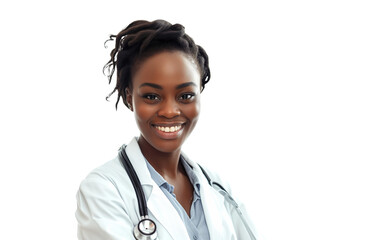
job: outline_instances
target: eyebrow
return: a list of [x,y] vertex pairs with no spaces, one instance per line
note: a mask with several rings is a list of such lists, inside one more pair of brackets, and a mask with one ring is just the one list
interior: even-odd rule
[[[157,84],[151,83],[144,83],[139,86],[140,88],[145,86],[149,86],[157,89],[161,89],[162,91],[163,87]],[[194,86],[198,86],[193,82],[186,82],[188,83],[184,83],[177,86],[176,89],[180,89],[185,87],[193,85]]]
[[151,83],[144,83],[139,86],[140,88],[145,86],[149,86],[157,89],[163,89],[160,85]]
[[193,85],[194,86],[198,86],[193,82],[186,82],[188,83],[184,83],[177,86],[176,89],[180,89],[185,87]]

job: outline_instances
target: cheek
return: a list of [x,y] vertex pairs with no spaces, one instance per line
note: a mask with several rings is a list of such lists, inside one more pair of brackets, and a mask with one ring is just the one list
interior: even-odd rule
[[136,102],[136,103],[134,106],[134,111],[136,120],[138,124],[142,124],[146,123],[150,119],[153,114],[154,111],[151,106],[150,106],[146,104]]
[[188,119],[189,118],[193,126],[195,125],[199,118],[200,110],[200,102],[199,100],[195,102],[195,103],[188,106],[186,108],[184,111],[184,112]]

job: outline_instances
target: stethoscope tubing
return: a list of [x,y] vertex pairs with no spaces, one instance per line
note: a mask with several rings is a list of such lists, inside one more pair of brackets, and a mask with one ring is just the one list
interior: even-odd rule
[[126,153],[125,154],[125,149],[126,145],[123,145],[121,151],[119,152],[120,158],[125,160],[121,161],[125,169],[128,174],[133,185],[133,187],[136,193],[139,208],[140,216],[144,217],[148,216],[148,212],[146,200],[144,192],[139,179]]

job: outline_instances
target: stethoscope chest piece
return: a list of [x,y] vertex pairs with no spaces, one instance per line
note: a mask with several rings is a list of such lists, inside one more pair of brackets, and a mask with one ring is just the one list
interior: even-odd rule
[[156,225],[155,222],[148,218],[144,218],[135,226],[134,231],[134,235],[137,240],[153,240],[157,239]]

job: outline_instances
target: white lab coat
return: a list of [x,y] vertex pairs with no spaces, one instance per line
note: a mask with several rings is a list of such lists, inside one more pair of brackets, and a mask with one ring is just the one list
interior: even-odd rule
[[[91,172],[81,183],[77,196],[77,204],[76,217],[78,221],[78,239],[83,240],[134,240],[133,231],[134,226],[139,222],[140,217],[136,195],[130,180],[118,157]],[[168,199],[152,179],[146,165],[145,159],[140,150],[135,137],[126,148],[126,152],[141,182],[147,201],[149,216],[156,223],[159,240],[188,240],[189,236],[183,222],[175,209]],[[236,211],[208,182],[197,164],[183,155],[193,169],[201,184],[200,192],[203,208],[211,240],[246,240],[251,239]],[[215,175],[208,171],[211,178],[224,186],[230,192],[230,188]],[[243,210],[244,214],[250,222],[247,213]]]

